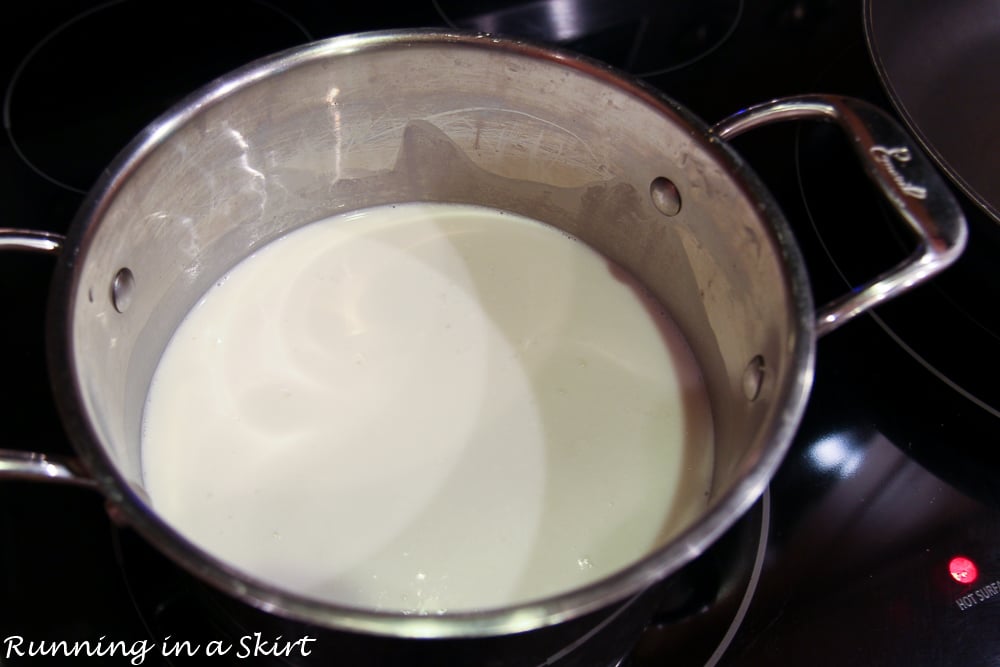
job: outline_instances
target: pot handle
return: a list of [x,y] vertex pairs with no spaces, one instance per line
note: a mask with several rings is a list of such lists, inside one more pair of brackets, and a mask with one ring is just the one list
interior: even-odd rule
[[821,308],[817,314],[816,332],[819,337],[826,334],[863,312],[914,287],[952,264],[964,250],[967,238],[967,229],[964,215],[956,199],[931,164],[901,127],[887,114],[873,105],[858,99],[828,95],[810,95],[777,99],[741,110],[714,125],[711,130],[718,138],[727,140],[748,130],[784,120],[817,119],[837,123],[847,135],[866,172],[918,238],[919,245],[912,255],[894,267]]
[[[86,487],[95,488],[96,484],[86,471],[85,467],[79,460],[72,457],[62,457],[0,448],[0,480],[7,479],[66,483]],[[0,228],[0,250],[12,250],[50,254],[56,254],[62,249],[64,236],[48,232],[18,229]]]

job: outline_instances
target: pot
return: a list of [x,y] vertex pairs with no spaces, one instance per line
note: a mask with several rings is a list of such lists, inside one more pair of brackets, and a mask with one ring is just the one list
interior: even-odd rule
[[[58,253],[48,313],[48,363],[57,405],[79,458],[70,460],[4,451],[0,476],[91,485],[104,494],[113,517],[131,526],[163,554],[218,589],[264,610],[321,627],[399,637],[475,637],[512,634],[580,618],[638,594],[702,554],[761,496],[791,442],[809,394],[817,338],[865,310],[922,282],[954,261],[965,245],[965,223],[958,206],[931,167],[891,119],[864,102],[827,95],[782,99],[751,107],[711,127],[665,96],[597,62],[561,50],[479,34],[410,31],[369,33],[321,41],[258,61],[208,85],[152,124],[121,153],[86,198],[67,236],[4,229],[3,247]],[[330,215],[383,204],[416,201],[466,203],[502,209],[549,223],[586,242],[638,278],[683,330],[704,376],[715,423],[715,464],[707,508],[664,545],[604,579],[581,588],[513,606],[428,617],[343,607],[288,592],[217,560],[185,539],[149,504],[140,467],[140,424],[150,379],[170,336],[200,296],[239,260],[289,231]],[[816,312],[798,248],[778,206],[727,140],[754,127],[801,117],[836,122],[846,131],[866,171],[916,235],[918,247],[910,259]]]

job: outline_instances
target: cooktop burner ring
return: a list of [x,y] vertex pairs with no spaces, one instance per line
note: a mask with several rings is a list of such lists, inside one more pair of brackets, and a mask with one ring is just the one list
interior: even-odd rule
[[759,502],[761,515],[760,517],[761,527],[752,569],[746,589],[731,623],[718,646],[706,662],[704,667],[714,667],[724,656],[742,625],[754,596],[762,573],[768,544],[770,521],[770,486],[764,492]]
[[[77,194],[85,194],[96,177],[122,147],[172,104],[220,75],[254,59],[315,38],[306,26],[284,9],[264,0],[231,0],[186,8],[173,3],[161,5],[124,0],[108,0],[68,17],[43,36],[17,64],[3,94],[3,126],[14,154],[36,175],[55,186]],[[229,52],[213,60],[219,42],[229,44]]]
[[585,53],[625,70],[640,78],[649,78],[681,70],[704,59],[726,44],[736,31],[744,16],[745,0],[714,0],[676,12],[669,7],[643,0],[614,0],[610,2],[575,0],[540,0],[536,2],[480,2],[470,11],[468,3],[451,7],[448,0],[431,0],[432,5],[444,23],[453,29],[469,29],[539,40],[560,45]]
[[[983,365],[1000,350],[1000,315],[990,304],[1000,297],[1000,278],[989,269],[1000,250],[1000,227],[957,193],[968,222],[969,238],[965,251],[954,266],[902,298],[879,307],[870,317],[885,336],[932,383],[939,384],[967,405],[975,406],[990,423],[1000,416],[1000,395],[990,377],[1000,370],[1000,366]],[[832,267],[831,282],[838,282],[837,292],[860,283],[913,251],[913,242],[861,172],[851,151],[827,126],[819,124],[800,124],[795,130],[793,146],[795,190],[820,252]],[[886,94],[862,39],[830,52],[811,85],[818,89],[831,89],[870,100],[888,109]],[[844,198],[844,191],[855,192],[855,197]],[[849,81],[842,80],[845,72],[853,73]],[[933,321],[948,323],[934,326]]]
[[[682,569],[679,589],[684,590],[691,579],[698,584],[692,597],[671,598],[670,579],[618,604],[580,635],[567,634],[567,643],[538,661],[538,667],[557,664],[575,667],[593,664],[593,656],[609,649],[604,644],[611,636],[613,645],[620,641],[622,630],[619,617],[625,617],[624,623],[635,622],[626,617],[651,608],[649,594],[657,608],[651,631],[672,633],[671,620],[657,620],[676,612],[681,617],[712,625],[710,646],[702,639],[689,652],[700,657],[695,664],[715,665],[722,659],[745,619],[761,577],[770,534],[771,514],[770,489],[766,489],[760,500],[701,557],[706,567],[687,580]],[[212,589],[181,570],[128,529],[111,524],[111,546],[128,595],[136,615],[151,640],[157,643],[170,636],[192,640],[193,644],[211,639],[236,643],[235,638],[258,628],[253,624],[271,621],[288,636],[312,627],[269,615]],[[351,637],[335,632],[318,638],[316,649],[348,654],[358,649]],[[619,667],[641,663],[632,658],[633,645],[625,656],[616,660]],[[700,605],[707,604],[715,611],[708,615]],[[414,658],[419,665],[427,656],[420,653]],[[703,577],[706,571],[723,578]],[[650,616],[642,615],[643,622],[648,622]],[[701,599],[707,591],[710,599]]]
[[[892,314],[884,316],[878,312],[871,312],[871,317],[874,321],[896,345],[933,376],[973,404],[984,410],[994,417],[1000,418],[1000,409],[967,385],[955,372],[944,367],[941,359],[934,359],[920,351],[917,345],[907,341],[917,319],[892,318]],[[834,248],[830,240],[833,233],[827,229],[832,226],[820,220],[821,214],[817,212],[824,200],[809,193],[803,166],[802,134],[801,129],[796,135],[795,164],[799,190],[808,220],[823,251],[845,286],[849,287],[861,277],[857,275],[849,275],[840,255]],[[903,304],[914,302],[913,308],[932,300],[951,309],[951,313],[957,316],[954,325],[980,331],[985,339],[994,343],[1000,350],[1000,336],[976,314],[954,299],[947,286],[941,281],[934,280],[909,297]],[[905,251],[905,242],[897,237],[900,251]],[[894,234],[897,226],[886,220]],[[889,214],[883,212],[883,219]]]
[[[1000,467],[1000,454],[983,435],[995,432],[1000,416],[1000,392],[993,381],[1000,369],[1000,313],[992,306],[1000,294],[1000,278],[989,268],[1000,249],[1000,231],[991,220],[986,224],[962,204],[969,220],[970,244],[954,266],[898,300],[884,304],[835,338],[864,340],[865,349],[851,352],[851,356],[868,355],[875,363],[863,372],[849,363],[837,371],[851,376],[859,385],[851,414],[875,425],[923,468],[984,504],[1000,506],[995,479]],[[801,125],[795,133],[795,177],[805,226],[812,228],[805,241],[815,244],[810,270],[814,286],[839,293],[873,275],[911,251],[913,242],[902,235],[887,206],[873,199],[873,189],[856,167],[849,146],[835,146],[832,131],[825,126]],[[842,197],[844,191],[857,193],[855,197]]]

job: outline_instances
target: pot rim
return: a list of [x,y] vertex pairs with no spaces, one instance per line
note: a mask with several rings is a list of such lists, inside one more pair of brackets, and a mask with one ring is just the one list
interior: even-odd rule
[[[553,625],[622,602],[683,567],[706,550],[760,498],[787,452],[805,409],[813,378],[816,336],[813,303],[805,266],[793,234],[772,196],[741,157],[727,143],[712,135],[707,125],[688,110],[648,84],[599,61],[569,51],[525,40],[480,33],[434,29],[406,29],[365,32],[329,38],[294,47],[252,62],[203,86],[153,121],[118,154],[87,195],[69,229],[65,249],[58,258],[48,303],[47,354],[55,401],[72,444],[106,498],[143,537],[187,571],[223,591],[268,612],[323,627],[371,634],[415,638],[484,637],[518,633]],[[557,595],[498,608],[424,616],[336,605],[289,592],[240,572],[190,543],[156,514],[131,488],[110,460],[90,424],[73,351],[72,320],[81,271],[97,227],[115,195],[136,168],[175,131],[230,94],[291,69],[322,59],[416,44],[475,46],[551,61],[600,80],[642,100],[657,111],[676,118],[705,140],[705,146],[760,208],[780,250],[791,291],[795,333],[786,350],[793,373],[764,434],[768,446],[737,484],[691,525],[666,544],[626,568],[602,580]]]

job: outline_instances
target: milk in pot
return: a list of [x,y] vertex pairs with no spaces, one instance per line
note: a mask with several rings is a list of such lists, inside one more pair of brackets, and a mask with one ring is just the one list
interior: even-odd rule
[[154,375],[144,414],[142,462],[145,485],[156,511],[202,550],[251,575],[310,598],[365,608],[428,614],[499,607],[567,591],[611,574],[640,558],[704,510],[713,462],[711,415],[699,370],[675,325],[632,279],[585,244],[547,225],[510,213],[467,205],[411,203],[352,212],[307,225],[264,247],[231,270],[195,306],[174,334]]

